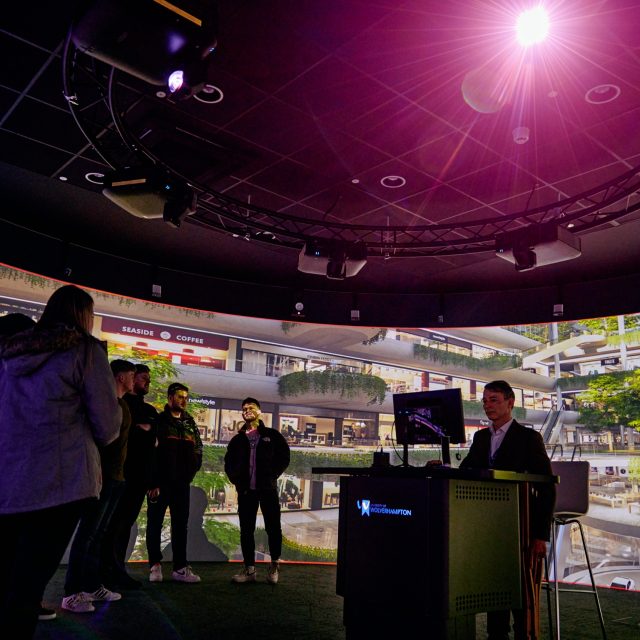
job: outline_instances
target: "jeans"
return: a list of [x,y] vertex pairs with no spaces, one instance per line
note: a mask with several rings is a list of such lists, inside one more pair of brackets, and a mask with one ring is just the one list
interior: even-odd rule
[[276,488],[249,490],[238,494],[238,512],[241,535],[241,547],[245,566],[253,566],[255,562],[255,541],[254,536],[258,506],[261,509],[267,534],[271,560],[275,562],[280,559],[282,544],[282,533],[280,521],[280,503]]
[[30,639],[34,634],[40,602],[45,589],[57,568],[82,514],[93,506],[95,499],[85,499],[38,511],[0,516],[0,548],[5,550],[4,568],[0,575],[0,618],[3,628],[11,631],[11,637],[20,640]]
[[99,498],[81,519],[70,551],[68,567],[65,580],[65,595],[67,596],[81,592],[94,592],[101,586],[103,579],[101,572],[101,548],[103,537],[108,526],[124,487],[124,481],[108,480],[103,480],[103,487]]
[[177,571],[187,566],[187,555],[186,551],[190,496],[190,483],[175,483],[160,486],[160,494],[156,500],[147,499],[147,519],[146,542],[150,567],[162,561],[161,542],[161,532],[167,506],[170,510],[171,520],[171,541],[173,556],[173,569]]

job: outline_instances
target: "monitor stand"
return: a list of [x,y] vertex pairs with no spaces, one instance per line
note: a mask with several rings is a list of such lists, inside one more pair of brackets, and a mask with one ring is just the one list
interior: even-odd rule
[[450,436],[441,436],[441,447],[442,453],[441,460],[443,466],[451,467],[450,446]]
[[[441,439],[441,462],[443,466],[451,467],[450,446],[450,437],[444,435]],[[403,444],[403,458],[402,467],[409,467],[408,457],[409,455],[408,449],[408,445],[405,441]]]

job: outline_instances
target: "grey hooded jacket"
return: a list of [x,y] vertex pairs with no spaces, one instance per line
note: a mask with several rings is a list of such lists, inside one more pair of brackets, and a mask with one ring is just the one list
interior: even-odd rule
[[104,446],[118,437],[122,416],[117,399],[113,375],[110,369],[104,345],[96,339],[64,326],[49,329],[34,328],[0,340],[0,515],[38,510],[100,495],[102,479],[97,445]]

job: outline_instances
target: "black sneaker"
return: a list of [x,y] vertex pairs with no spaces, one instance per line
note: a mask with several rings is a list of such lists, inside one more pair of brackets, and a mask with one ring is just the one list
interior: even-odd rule
[[55,610],[47,608],[41,605],[38,612],[38,620],[44,621],[48,620],[52,620],[56,618],[57,614]]

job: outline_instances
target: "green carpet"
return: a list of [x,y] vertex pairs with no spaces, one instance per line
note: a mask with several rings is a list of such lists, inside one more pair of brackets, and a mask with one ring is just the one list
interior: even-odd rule
[[[258,582],[253,584],[233,584],[230,577],[242,567],[238,564],[220,563],[195,563],[192,568],[203,578],[200,584],[182,584],[171,582],[171,565],[164,565],[165,583],[147,583],[146,564],[131,565],[130,574],[145,581],[142,589],[123,592],[123,600],[112,603],[97,603],[97,612],[90,614],[73,614],[60,610],[65,569],[58,570],[45,595],[45,602],[58,610],[57,620],[38,623],[35,639],[40,640],[84,639],[117,640],[201,640],[344,640],[342,621],[342,598],[335,594],[336,566],[308,565],[282,565],[280,585],[274,586],[265,583],[266,566],[258,566]],[[640,593],[620,592],[601,588],[600,593],[609,640],[634,640],[640,637]],[[592,595],[561,592],[562,638],[569,640],[597,640],[601,635]],[[398,619],[399,637],[428,638],[428,630],[421,634],[408,633]],[[543,628],[542,639],[549,639],[546,608],[544,602],[541,619]],[[477,638],[484,639],[484,615],[477,616]],[[392,603],[385,613],[393,615]]]

